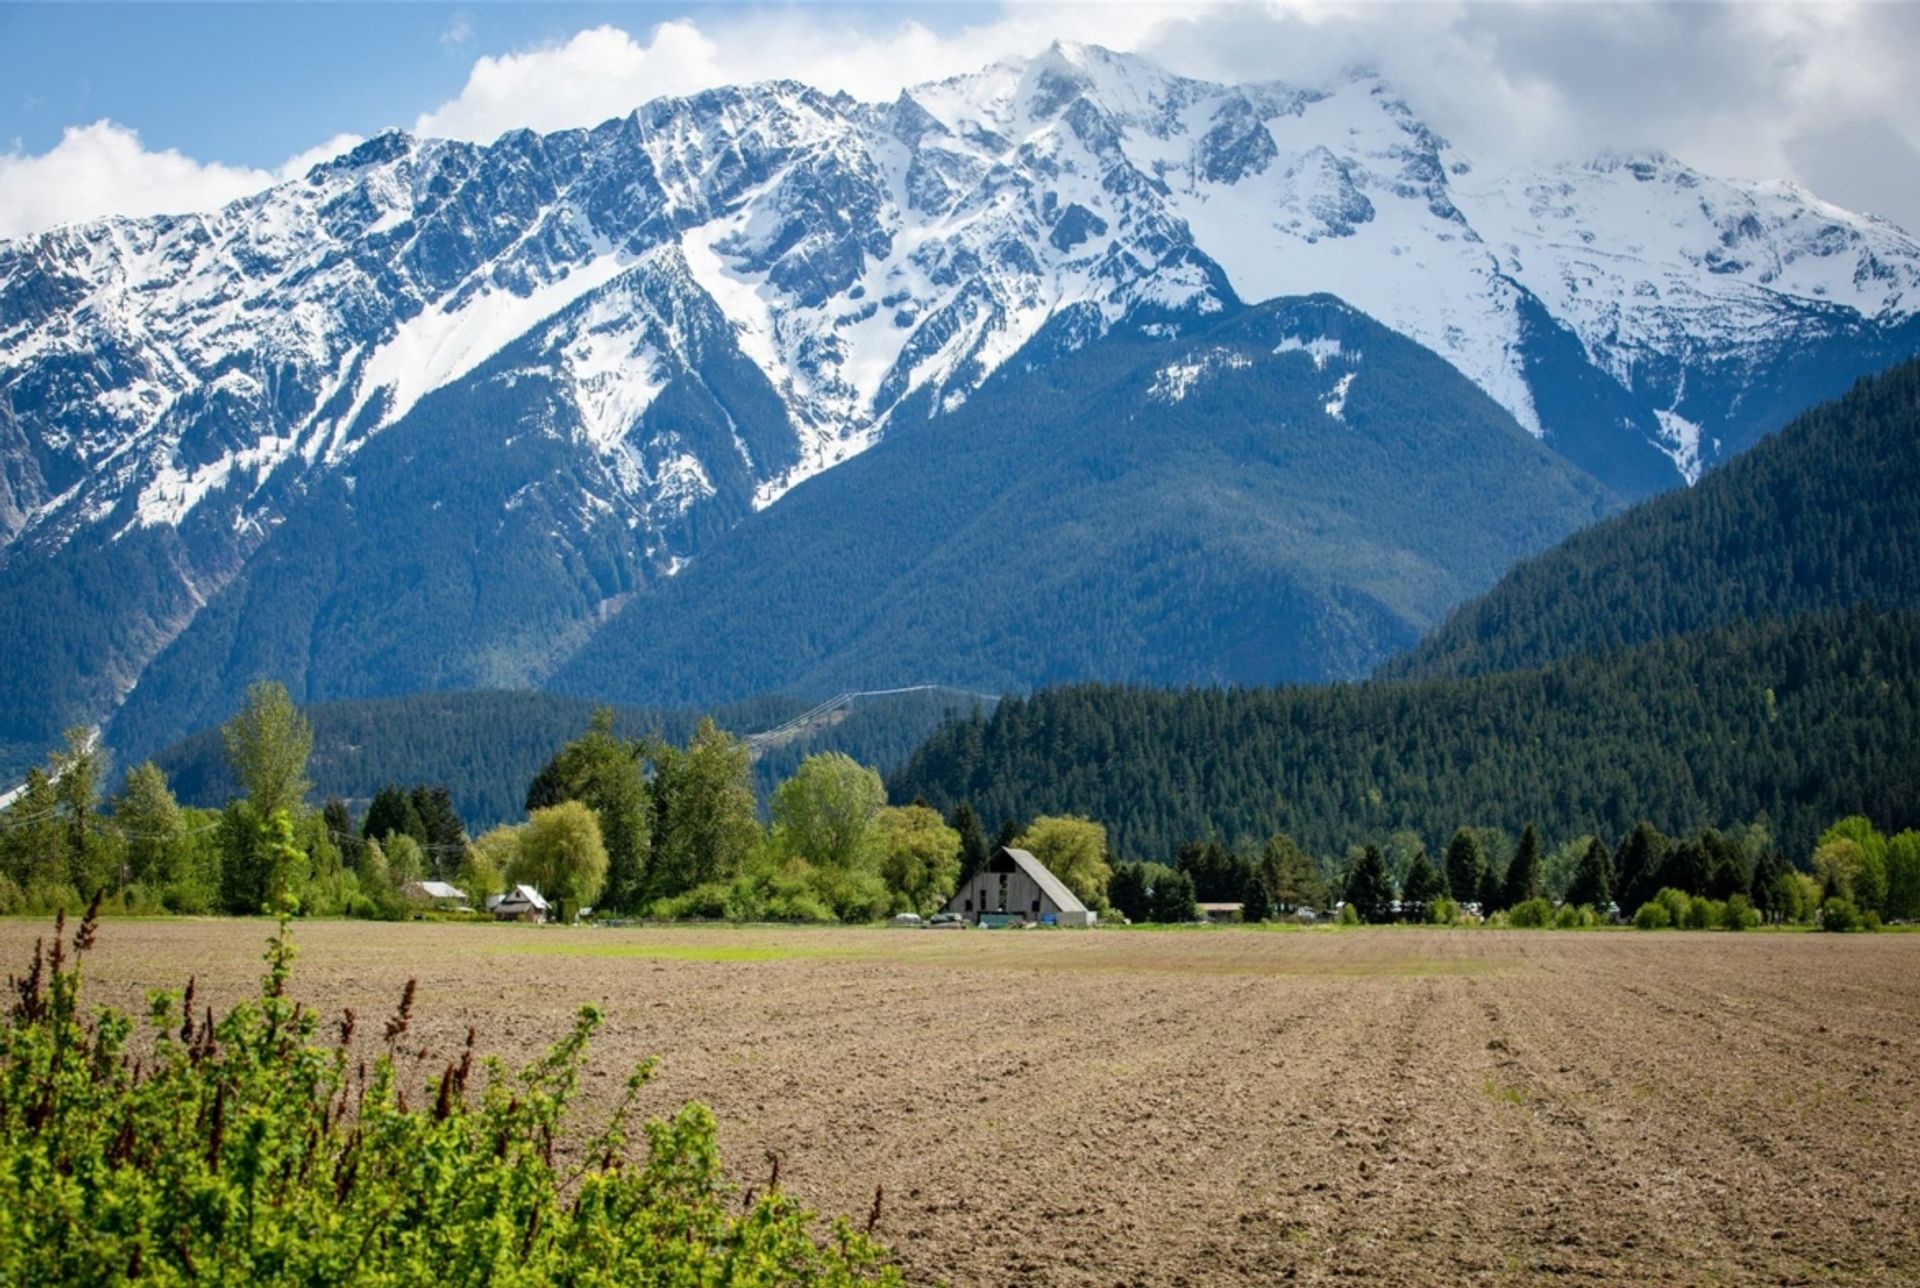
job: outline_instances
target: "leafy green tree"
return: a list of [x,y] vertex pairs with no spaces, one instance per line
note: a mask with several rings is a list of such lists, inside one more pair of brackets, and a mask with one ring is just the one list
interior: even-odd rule
[[960,838],[960,869],[955,886],[969,879],[986,863],[991,851],[977,815],[970,804],[964,800],[956,804],[947,821]]
[[776,789],[771,805],[776,843],[787,853],[819,868],[847,871],[873,871],[877,868],[876,822],[886,796],[878,774],[840,753],[822,753],[807,757],[789,780]]
[[70,881],[68,854],[69,834],[60,817],[60,802],[53,782],[45,770],[37,766],[29,768],[20,795],[4,816],[6,826],[0,830],[0,845],[5,846],[7,873],[22,888],[38,882],[62,886]]
[[596,901],[605,886],[609,868],[609,857],[604,844],[597,815],[582,802],[569,800],[551,807],[534,810],[519,831],[517,848],[505,877],[510,884],[529,884],[553,902],[563,921],[569,908],[575,911]]
[[477,908],[482,906],[486,897],[503,889],[505,873],[511,868],[519,850],[519,828],[501,825],[486,832],[469,846],[458,878],[460,887]]
[[1885,855],[1887,875],[1887,891],[1884,910],[1887,919],[1912,920],[1920,917],[1920,831],[1905,830],[1887,840]]
[[161,770],[150,760],[131,770],[113,806],[114,821],[126,837],[127,879],[158,888],[171,883],[180,876],[180,845],[184,828],[180,809]]
[[244,794],[263,819],[282,809],[291,815],[299,810],[310,787],[305,774],[313,740],[311,726],[293,703],[284,686],[274,681],[259,681],[249,687],[242,710],[221,728],[229,765]]
[[1508,869],[1502,891],[1503,907],[1511,908],[1542,896],[1541,857],[1541,845],[1537,831],[1531,823],[1524,830]]
[[729,881],[742,872],[763,841],[752,785],[750,751],[744,742],[719,729],[711,719],[703,718],[684,753],[657,752],[652,790],[654,809],[652,852],[645,885],[654,897],[673,895],[709,882]]
[[1425,922],[1432,904],[1448,892],[1440,873],[1432,865],[1423,849],[1413,856],[1404,882],[1402,894],[1405,917],[1410,920]]
[[221,815],[218,836],[220,856],[220,902],[224,911],[234,915],[258,915],[267,909],[272,889],[272,865],[263,845],[264,818],[250,799],[229,800]]
[[1193,883],[1189,875],[1174,869],[1163,869],[1164,874],[1157,877],[1152,888],[1148,919],[1154,922],[1169,924],[1180,924],[1196,920],[1199,914]]
[[1462,903],[1470,902],[1479,898],[1482,875],[1485,865],[1478,840],[1471,830],[1463,827],[1457,830],[1447,846],[1445,861],[1446,877],[1450,893],[1455,900]]
[[961,843],[959,832],[945,825],[938,813],[925,806],[883,807],[876,821],[880,854],[880,872],[902,910],[928,915],[938,910],[950,896],[958,881]]
[[569,801],[581,802],[595,813],[608,863],[604,884],[604,906],[626,912],[640,906],[645,894],[646,870],[650,858],[653,809],[646,780],[643,744],[616,736],[613,712],[609,707],[595,710],[585,733],[564,746],[537,774],[526,795],[529,813]]
[[66,866],[71,880],[89,894],[104,887],[113,877],[97,817],[99,783],[104,771],[103,757],[94,734],[88,729],[75,727],[66,731],[64,749],[54,753],[51,763],[54,794],[61,810],[65,833]]
[[409,883],[423,879],[428,875],[425,852],[417,841],[405,832],[396,832],[386,839],[385,849],[390,881],[396,890],[403,890]]
[[1090,908],[1104,908],[1107,889],[1112,873],[1108,858],[1106,830],[1100,823],[1080,816],[1037,816],[1015,841],[1013,848],[1023,849],[1032,854]]
[[1857,848],[1857,869],[1850,897],[1861,913],[1882,911],[1888,891],[1887,841],[1865,816],[1854,815],[1843,819],[1829,827],[1820,837],[1818,844],[1824,846],[1837,841],[1851,841]]
[[1391,906],[1394,895],[1383,854],[1378,846],[1368,844],[1361,852],[1348,873],[1345,891],[1346,900],[1363,922],[1382,923],[1391,919]]
[[1565,903],[1577,907],[1589,907],[1604,915],[1612,898],[1611,885],[1612,858],[1603,842],[1598,837],[1588,838],[1587,847],[1572,875],[1565,894]]

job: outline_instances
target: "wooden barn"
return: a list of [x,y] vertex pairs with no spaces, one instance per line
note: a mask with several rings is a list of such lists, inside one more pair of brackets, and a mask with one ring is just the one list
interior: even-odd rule
[[1068,887],[1028,851],[1003,846],[967,881],[963,883],[946,905],[944,911],[959,914],[975,924],[1004,925],[1016,921],[1067,926],[1091,926],[1098,917],[1075,897]]

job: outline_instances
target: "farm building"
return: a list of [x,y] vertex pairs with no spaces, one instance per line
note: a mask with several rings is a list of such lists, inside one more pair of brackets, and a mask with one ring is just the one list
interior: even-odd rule
[[446,882],[422,880],[406,882],[401,892],[408,902],[442,908],[458,908],[466,905],[467,897],[465,892]]
[[1090,926],[1098,916],[1082,904],[1072,892],[1029,851],[1001,846],[984,866],[957,890],[943,910],[961,915],[974,923],[1003,924],[1016,920],[1067,926]]
[[499,920],[546,922],[550,912],[550,905],[537,890],[530,886],[522,884],[516,886],[504,896],[496,896],[488,900],[488,909]]
[[1244,904],[1240,902],[1199,902],[1197,906],[1202,918],[1208,922],[1218,924],[1242,921]]

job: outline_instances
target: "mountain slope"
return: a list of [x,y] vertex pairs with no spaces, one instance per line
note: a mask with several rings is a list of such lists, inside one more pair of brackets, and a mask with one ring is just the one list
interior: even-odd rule
[[1571,537],[1560,546],[1511,570],[1486,596],[1465,605],[1417,649],[1383,667],[1383,674],[1401,676],[1477,674],[1512,669],[1713,627],[1859,604],[1920,610],[1920,362],[1909,362],[1860,384],[1842,398],[1812,411],[1686,492],[1663,496]]
[[1337,301],[1322,297],[1235,310],[1178,340],[1161,337],[1154,322],[1081,343],[1082,332],[1060,325],[939,422],[902,428],[861,457],[803,485],[677,577],[637,595],[552,679],[556,689],[652,703],[709,702],[777,680],[811,692],[918,679],[989,690],[1093,676],[1172,682],[1259,682],[1358,675],[1414,638],[1472,586],[1614,505],[1608,493],[1539,444],[1440,359]]
[[1817,835],[1836,819],[1857,812],[1893,829],[1920,824],[1920,616],[1862,611],[1702,632],[1601,656],[1575,656],[1535,670],[1426,681],[1276,689],[1159,691],[1096,685],[1061,688],[1003,701],[990,719],[957,721],[929,740],[888,784],[895,801],[923,796],[939,808],[969,799],[988,827],[1045,813],[1084,813],[1105,822],[1117,855],[1167,861],[1183,841],[1209,837],[1257,844],[1279,829],[1324,856],[1410,828],[1436,853],[1458,826],[1540,827],[1550,845],[1595,832],[1613,843],[1642,819],[1674,834],[1766,819],[1786,851],[1803,862]]

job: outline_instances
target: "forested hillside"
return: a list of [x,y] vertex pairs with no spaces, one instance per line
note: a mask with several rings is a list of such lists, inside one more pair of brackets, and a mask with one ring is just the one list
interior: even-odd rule
[[1328,296],[1233,310],[1170,341],[1158,322],[1093,340],[1070,324],[1054,326],[958,409],[934,421],[901,413],[879,446],[794,490],[679,573],[640,592],[550,682],[555,689],[638,703],[701,704],[772,689],[821,693],[926,680],[1000,692],[1073,679],[1261,683],[1362,676],[1512,564],[1618,505],[1614,495],[1521,430],[1509,415],[1438,357]]
[[1526,671],[1472,677],[1343,686],[1169,691],[1102,685],[1068,687],[1003,701],[991,718],[955,722],[931,739],[888,784],[895,801],[923,796],[940,809],[969,800],[988,828],[1042,814],[1083,813],[1106,823],[1118,856],[1166,861],[1185,840],[1213,836],[1232,843],[1286,831],[1314,852],[1339,854],[1351,843],[1410,828],[1436,848],[1459,826],[1539,827],[1546,836],[1620,835],[1643,819],[1674,835],[1767,817],[1788,853],[1803,855],[1831,820],[1858,812],[1888,831],[1920,823],[1920,616],[1862,611],[1714,630]]
[[1723,625],[1866,603],[1890,610],[1920,608],[1920,362],[1909,362],[1860,383],[1843,398],[1813,410],[1686,491],[1667,494],[1572,536],[1553,550],[1518,565],[1483,597],[1464,606],[1418,648],[1381,668],[1387,676],[1483,674]]
[[[586,728],[596,703],[587,700],[527,691],[481,691],[314,704],[304,710],[315,736],[308,768],[316,799],[334,796],[363,802],[385,785],[428,783],[447,787],[462,819],[473,832],[521,817],[530,780],[555,751]],[[978,698],[949,691],[896,694],[862,700],[825,723],[764,750],[754,761],[754,785],[762,801],[810,753],[838,750],[884,770],[899,766],[948,713],[971,711]],[[199,732],[166,748],[155,757],[182,804],[216,809],[237,793],[218,728]],[[778,696],[732,704],[712,712],[721,727],[742,736],[781,724],[814,704]],[[619,708],[615,727],[624,737],[654,734],[683,743],[696,727],[700,713],[691,709]]]

